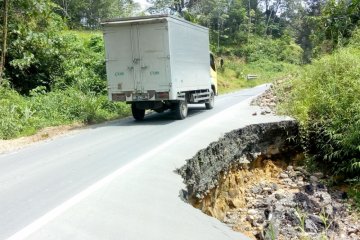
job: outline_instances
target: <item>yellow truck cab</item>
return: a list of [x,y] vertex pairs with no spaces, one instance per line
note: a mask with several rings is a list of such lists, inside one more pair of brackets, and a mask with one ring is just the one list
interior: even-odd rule
[[213,54],[214,53],[210,53],[210,68],[211,82],[211,86],[213,91],[215,95],[218,95],[218,90],[217,79],[217,75],[215,62],[215,58]]

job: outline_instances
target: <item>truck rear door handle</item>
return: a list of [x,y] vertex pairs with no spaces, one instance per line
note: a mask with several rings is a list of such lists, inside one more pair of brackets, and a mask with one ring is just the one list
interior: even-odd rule
[[149,67],[147,66],[142,66],[141,69],[147,69]]

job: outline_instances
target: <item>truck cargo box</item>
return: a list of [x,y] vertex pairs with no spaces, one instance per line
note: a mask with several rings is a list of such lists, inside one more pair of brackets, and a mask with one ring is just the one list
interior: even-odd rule
[[212,90],[211,86],[209,44],[208,29],[175,17],[166,15],[150,16],[109,20],[102,23],[104,34],[106,57],[106,65],[109,99],[115,101],[140,102],[137,107],[147,109],[154,109],[167,104],[171,101],[183,101],[191,103],[199,103],[210,100]]

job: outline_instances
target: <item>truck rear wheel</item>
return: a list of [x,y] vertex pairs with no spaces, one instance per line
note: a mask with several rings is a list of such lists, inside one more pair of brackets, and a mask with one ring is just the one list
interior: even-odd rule
[[214,94],[213,89],[210,94],[210,99],[205,104],[206,109],[212,109],[214,106]]
[[132,114],[135,120],[140,121],[144,119],[145,113],[145,109],[141,109],[137,108],[135,103],[132,103],[131,107],[132,111]]
[[175,106],[175,114],[177,119],[180,120],[184,119],[186,118],[188,113],[188,109],[187,102],[185,101],[179,101]]

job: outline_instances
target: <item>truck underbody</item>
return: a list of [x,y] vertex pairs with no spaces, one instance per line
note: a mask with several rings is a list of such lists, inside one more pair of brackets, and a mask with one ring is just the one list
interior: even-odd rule
[[200,90],[196,91],[183,92],[178,93],[178,100],[171,100],[167,99],[151,101],[144,100],[142,101],[128,101],[127,103],[131,105],[133,117],[137,120],[143,120],[145,115],[145,110],[152,110],[158,113],[161,113],[169,109],[173,111],[177,119],[181,120],[182,119],[186,118],[188,111],[188,104],[205,104],[206,109],[212,109],[214,105],[214,92],[207,90]]

